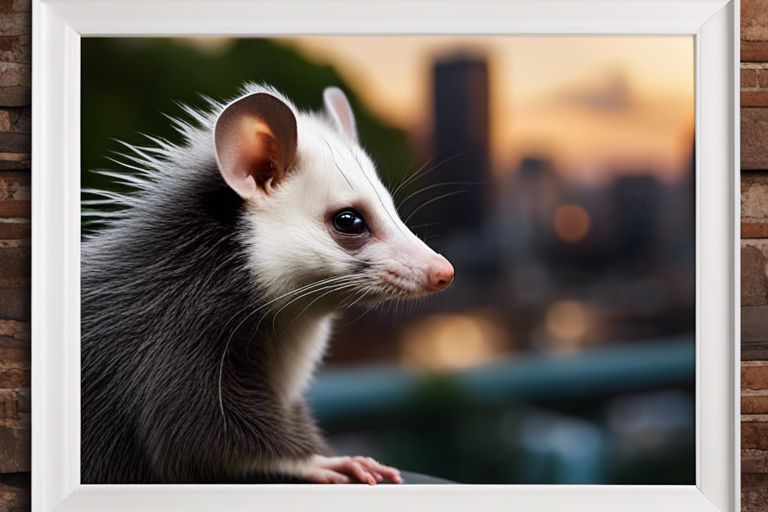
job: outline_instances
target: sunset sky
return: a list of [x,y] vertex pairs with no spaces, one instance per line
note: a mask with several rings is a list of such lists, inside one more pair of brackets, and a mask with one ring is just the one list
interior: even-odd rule
[[654,168],[660,175],[669,176],[679,171],[689,157],[693,133],[694,91],[694,45],[691,37],[477,37],[473,38],[437,37],[331,37],[295,39],[290,42],[315,59],[333,63],[356,88],[368,105],[382,117],[417,133],[429,128],[430,110],[431,64],[435,57],[456,52],[486,54],[489,60],[491,92],[492,145],[495,166],[498,171],[514,166],[521,154],[532,151],[545,152],[555,157],[557,164],[585,179],[596,179],[616,168]]
[[560,170],[583,181],[598,181],[615,173],[649,169],[664,178],[675,178],[689,159],[693,137],[694,87],[694,43],[692,37],[674,36],[517,37],[459,37],[344,36],[283,39],[284,43],[295,47],[314,60],[335,66],[370,108],[381,117],[410,131],[416,137],[423,137],[430,129],[431,66],[435,58],[456,53],[480,54],[488,57],[491,85],[491,109],[493,166],[498,173],[515,167],[521,155],[538,152],[552,157]]

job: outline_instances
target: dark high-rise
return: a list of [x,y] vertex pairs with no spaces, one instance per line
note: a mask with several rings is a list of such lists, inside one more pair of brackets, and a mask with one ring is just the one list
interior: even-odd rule
[[426,212],[423,218],[440,221],[447,231],[481,230],[487,211],[487,199],[484,193],[485,187],[477,184],[489,182],[489,109],[488,70],[485,58],[473,56],[460,55],[441,59],[435,63],[433,70],[433,151],[438,155],[437,161],[452,158],[432,173],[430,183],[459,182],[467,184],[436,188],[432,197],[458,189],[464,192],[436,202],[435,207]]

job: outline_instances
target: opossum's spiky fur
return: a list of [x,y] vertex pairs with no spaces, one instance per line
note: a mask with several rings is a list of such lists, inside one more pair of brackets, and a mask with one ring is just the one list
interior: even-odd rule
[[[192,121],[172,120],[186,142],[180,145],[153,138],[154,148],[129,146],[125,164],[135,172],[129,174],[104,173],[138,192],[125,195],[91,190],[117,210],[93,215],[104,224],[96,236],[86,237],[82,247],[82,483],[172,483],[229,481],[247,477],[247,469],[278,457],[296,459],[328,451],[301,399],[292,403],[289,410],[282,410],[270,384],[263,379],[268,362],[256,356],[259,344],[269,339],[272,323],[256,315],[241,321],[243,310],[257,311],[263,301],[249,274],[244,242],[241,238],[243,200],[224,183],[216,166],[211,130],[222,104],[211,101],[208,114],[185,108]],[[249,84],[242,93],[267,91],[291,104],[275,90]],[[220,365],[226,344],[226,365]]]

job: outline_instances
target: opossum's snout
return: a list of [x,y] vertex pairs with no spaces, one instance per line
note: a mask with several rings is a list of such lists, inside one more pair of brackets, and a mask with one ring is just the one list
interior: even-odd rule
[[427,268],[427,289],[434,292],[439,292],[444,290],[452,283],[454,276],[454,269],[450,262],[441,255],[437,255]]
[[396,297],[419,297],[430,293],[441,292],[447,289],[454,279],[454,268],[446,258],[435,252],[414,235],[406,230],[404,225],[402,230],[390,238],[383,240],[377,250],[378,254],[374,256],[380,263],[380,279],[389,296]]

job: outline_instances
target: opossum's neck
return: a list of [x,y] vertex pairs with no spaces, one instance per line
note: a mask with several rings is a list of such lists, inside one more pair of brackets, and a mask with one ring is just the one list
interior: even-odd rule
[[335,313],[324,311],[303,312],[300,317],[287,317],[281,320],[278,318],[269,348],[269,357],[274,389],[287,405],[300,398],[306,389],[317,366],[323,358],[330,338]]

